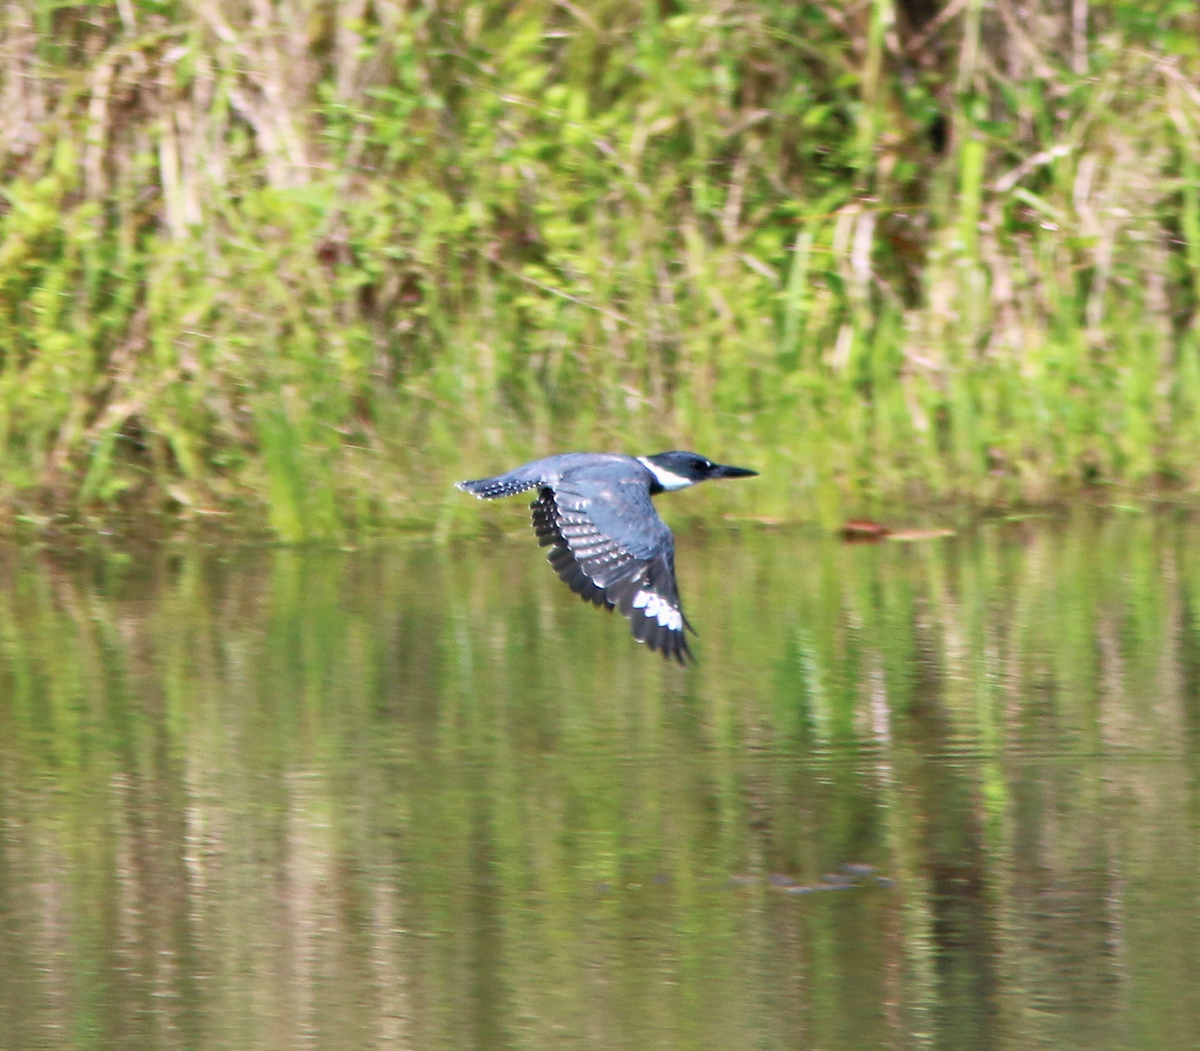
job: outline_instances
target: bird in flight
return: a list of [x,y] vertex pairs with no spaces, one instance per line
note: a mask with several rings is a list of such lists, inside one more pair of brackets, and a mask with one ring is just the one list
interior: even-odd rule
[[550,546],[548,559],[562,580],[585,601],[619,611],[630,620],[633,637],[683,665],[691,656],[684,629],[693,630],[682,611],[675,576],[673,534],[656,512],[651,497],[665,491],[679,490],[707,480],[756,476],[757,471],[714,463],[692,452],[672,451],[637,458],[619,454],[566,453],[543,458],[494,477],[459,482],[457,487],[482,499],[494,499],[536,489],[539,494],[531,505],[533,526],[541,546]]

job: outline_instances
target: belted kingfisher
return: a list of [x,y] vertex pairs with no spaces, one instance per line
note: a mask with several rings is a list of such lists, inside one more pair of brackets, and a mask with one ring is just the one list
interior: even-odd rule
[[651,497],[662,492],[686,488],[704,480],[756,476],[757,471],[714,463],[692,452],[673,451],[637,458],[619,454],[565,453],[538,460],[495,477],[457,482],[458,488],[482,499],[495,499],[537,488],[539,497],[531,504],[533,526],[541,546],[552,546],[547,558],[562,580],[585,601],[619,611],[630,620],[633,637],[683,665],[691,655],[683,629],[694,630],[682,612],[675,575],[673,534],[655,511]]

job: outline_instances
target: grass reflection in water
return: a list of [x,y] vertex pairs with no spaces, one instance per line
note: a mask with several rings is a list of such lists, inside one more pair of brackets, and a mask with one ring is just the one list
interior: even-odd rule
[[681,589],[706,626],[693,670],[668,667],[563,590],[523,537],[444,549],[409,543],[349,554],[259,549],[101,551],[68,559],[10,552],[3,560],[0,611],[0,1030],[11,1048],[540,1048],[1185,1047],[1200,1028],[1198,845],[1200,722],[1200,531],[1172,519],[1003,523],[923,544],[848,547],[806,534],[752,531],[681,539]]

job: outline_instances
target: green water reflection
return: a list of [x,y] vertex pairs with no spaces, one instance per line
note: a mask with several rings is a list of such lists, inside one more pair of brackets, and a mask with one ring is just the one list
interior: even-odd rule
[[1176,519],[1084,519],[991,525],[954,539],[852,548],[802,533],[751,531],[681,538],[681,587],[700,637],[700,665],[684,673],[635,645],[621,622],[577,601],[557,582],[528,537],[441,548],[412,543],[347,554],[266,550],[118,550],[68,559],[9,551],[0,565],[0,1047],[24,1048],[531,1048],[1190,1048],[1200,1031],[1200,531]]

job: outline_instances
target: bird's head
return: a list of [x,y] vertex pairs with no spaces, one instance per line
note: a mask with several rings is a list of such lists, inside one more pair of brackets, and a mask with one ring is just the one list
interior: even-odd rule
[[659,487],[668,491],[686,488],[699,482],[723,478],[754,477],[759,473],[749,469],[715,463],[695,453],[683,451],[671,451],[637,458],[654,476]]

